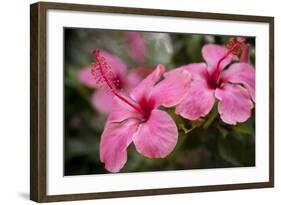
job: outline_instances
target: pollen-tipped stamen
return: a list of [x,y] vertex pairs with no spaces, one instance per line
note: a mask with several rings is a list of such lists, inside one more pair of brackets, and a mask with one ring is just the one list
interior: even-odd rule
[[[96,49],[92,53],[93,56],[95,57],[96,61],[92,66],[92,74],[101,81],[103,80],[113,94],[128,105],[138,112],[144,116],[146,116],[146,113],[139,107],[130,102],[130,101],[123,96],[118,93],[116,86],[113,80],[112,79],[113,72],[111,72],[111,68],[110,65],[108,65],[105,59],[101,54],[100,56],[100,51]],[[100,74],[99,78],[95,75],[99,75]],[[109,74],[111,76],[106,76]],[[98,72],[99,72],[99,74],[95,73]]]
[[224,55],[218,62],[215,70],[213,74],[212,78],[214,82],[214,83],[218,83],[219,78],[219,74],[221,71],[221,64],[227,57],[238,49],[239,49],[242,44],[246,41],[247,37],[244,37],[239,40],[230,48],[229,49]]

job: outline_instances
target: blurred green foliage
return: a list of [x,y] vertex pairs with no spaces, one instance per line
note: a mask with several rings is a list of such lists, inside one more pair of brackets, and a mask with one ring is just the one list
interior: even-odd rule
[[[116,31],[106,30],[65,28],[64,33],[64,138],[64,175],[78,175],[108,173],[104,168],[104,164],[100,162],[99,155],[99,146],[100,138],[106,119],[106,115],[100,113],[92,106],[90,98],[94,90],[82,85],[77,79],[77,74],[79,70],[93,62],[91,55],[91,51],[95,48],[104,49],[118,56],[125,62],[129,69],[138,65],[130,58],[129,51],[123,36],[124,31]],[[252,116],[247,122],[233,126],[225,124],[221,121],[217,112],[217,106],[214,106],[212,111],[204,118],[194,121],[188,121],[174,114],[173,109],[164,109],[171,115],[178,125],[179,133],[178,143],[175,149],[169,156],[164,159],[152,159],[146,158],[137,153],[132,143],[128,150],[128,160],[121,172],[163,171],[170,170],[195,169],[220,168],[248,166],[255,166],[255,111],[253,110]],[[152,67],[159,63],[164,64],[168,69],[190,63],[203,61],[201,54],[201,49],[204,44],[209,43],[225,44],[228,40],[230,36],[221,36],[186,34],[166,33],[153,33],[143,32],[142,35],[145,41],[146,49],[146,66]],[[255,38],[249,38],[248,41],[251,45],[251,63],[255,65]]]

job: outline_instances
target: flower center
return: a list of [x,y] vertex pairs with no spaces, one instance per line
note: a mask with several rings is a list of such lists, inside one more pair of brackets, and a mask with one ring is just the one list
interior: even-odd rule
[[142,98],[138,101],[138,103],[143,111],[145,112],[145,115],[143,115],[144,119],[145,122],[149,117],[151,113],[151,112],[155,107],[155,101],[152,99],[146,100],[148,99],[144,97]]
[[221,65],[224,60],[231,54],[237,55],[239,54],[241,50],[240,46],[246,41],[247,37],[244,37],[239,40],[238,41],[235,37],[236,40],[233,39],[235,38],[231,38],[227,44],[226,43],[226,48],[227,46],[228,50],[221,59],[219,59],[218,63],[217,63],[215,71],[210,75],[209,80],[209,86],[213,88],[219,87],[220,81],[219,79],[222,67]]
[[121,82],[119,78],[113,73],[109,64],[107,64],[106,59],[101,55],[99,50],[93,50],[92,55],[96,58],[96,62],[92,65],[92,74],[98,83],[105,85],[106,85],[115,96],[128,105],[138,112],[143,116],[146,116],[147,114],[145,111],[125,97],[121,95],[118,91],[121,87]]

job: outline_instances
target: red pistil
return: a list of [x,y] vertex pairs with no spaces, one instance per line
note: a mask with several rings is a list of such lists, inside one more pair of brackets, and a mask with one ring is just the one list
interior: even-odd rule
[[[219,76],[219,75],[221,71],[221,64],[230,54],[238,52],[239,49],[242,44],[246,41],[247,37],[244,37],[242,38],[236,42],[235,42],[233,46],[229,48],[229,49],[224,55],[218,62],[215,70],[211,77],[211,82],[212,80],[211,84],[214,86],[218,84]],[[232,37],[230,40],[231,41],[233,41]]]
[[96,62],[93,64],[92,65],[92,73],[94,77],[98,83],[105,83],[113,94],[128,105],[138,112],[144,116],[146,116],[146,112],[145,112],[139,107],[135,105],[123,96],[118,93],[119,82],[114,74],[111,70],[111,69],[110,65],[108,65],[105,58],[101,55],[99,49],[98,51],[97,49],[92,52],[92,55],[96,58]]

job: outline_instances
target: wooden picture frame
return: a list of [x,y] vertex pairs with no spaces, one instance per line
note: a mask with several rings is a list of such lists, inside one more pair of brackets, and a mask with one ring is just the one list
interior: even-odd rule
[[[274,17],[226,14],[165,10],[130,8],[90,5],[55,3],[41,2],[30,5],[30,123],[30,195],[30,199],[37,202],[51,202],[56,201],[79,200],[107,198],[141,196],[167,194],[173,194],[199,192],[260,188],[274,187]],[[47,122],[48,107],[47,102],[48,95],[47,88],[47,37],[47,10],[79,11],[80,12],[96,12],[118,14],[126,14],[150,16],[186,18],[220,20],[242,22],[253,22],[269,24],[269,105],[269,135],[269,162],[268,166],[269,180],[260,182],[213,185],[167,188],[119,191],[114,191],[90,193],[81,193],[50,195],[47,192],[47,178],[48,174],[47,167],[47,135],[48,131]]]

